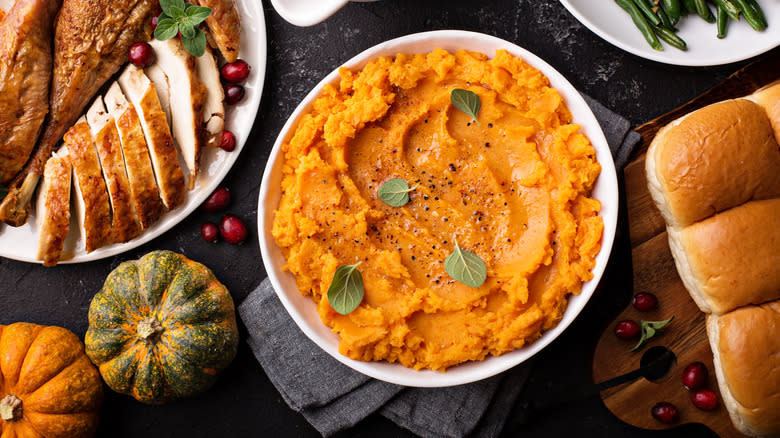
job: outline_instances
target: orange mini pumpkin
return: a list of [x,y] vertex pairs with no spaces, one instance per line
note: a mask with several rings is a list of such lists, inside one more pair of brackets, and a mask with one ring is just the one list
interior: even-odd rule
[[91,437],[97,428],[103,393],[103,386],[99,373],[85,354],[84,346],[76,335],[64,328],[52,326],[43,326],[27,323],[16,323],[6,326],[0,324],[0,436],[19,438],[72,438]]

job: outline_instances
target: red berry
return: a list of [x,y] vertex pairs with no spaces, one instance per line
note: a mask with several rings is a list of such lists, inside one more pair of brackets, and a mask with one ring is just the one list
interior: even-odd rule
[[226,214],[222,219],[220,223],[220,235],[225,241],[231,244],[238,244],[244,241],[247,236],[247,228],[243,221],[237,216],[230,214]]
[[632,339],[639,335],[640,329],[639,324],[634,321],[630,320],[624,320],[617,323],[615,327],[615,333],[618,338],[627,340]]
[[219,236],[219,230],[216,224],[212,222],[205,222],[201,227],[200,232],[203,239],[208,242],[213,243],[217,243]]
[[128,53],[129,61],[139,68],[144,68],[154,63],[156,57],[152,46],[145,42],[137,42],[131,46]]
[[218,212],[224,210],[230,203],[231,198],[229,189],[225,187],[218,187],[206,200],[203,205],[203,209],[207,212],[213,213],[214,212]]
[[633,304],[636,309],[640,311],[648,311],[653,309],[657,306],[658,302],[657,297],[650,293],[641,292],[643,293],[637,293],[633,298]]
[[251,68],[248,63],[240,59],[234,62],[225,64],[220,71],[222,79],[227,82],[234,83],[240,83],[246,80],[249,75]]
[[220,141],[220,148],[228,152],[234,151],[236,144],[236,140],[235,136],[232,132],[227,130],[223,130]]
[[707,382],[708,376],[708,371],[705,365],[700,362],[694,362],[685,367],[682,376],[682,383],[687,389],[692,390],[703,388]]
[[158,24],[159,20],[159,16],[154,16],[153,18],[152,16],[151,23],[152,31],[154,32]]
[[691,392],[691,399],[694,405],[698,408],[702,410],[709,411],[715,409],[718,403],[718,397],[716,393],[708,389],[699,389]]
[[228,104],[233,105],[237,103],[242,100],[245,94],[244,86],[233,84],[227,84],[224,88],[225,95],[225,99]]
[[678,412],[675,406],[670,403],[666,402],[660,402],[652,407],[651,412],[652,415],[655,419],[664,423],[670,424],[676,422],[679,418]]

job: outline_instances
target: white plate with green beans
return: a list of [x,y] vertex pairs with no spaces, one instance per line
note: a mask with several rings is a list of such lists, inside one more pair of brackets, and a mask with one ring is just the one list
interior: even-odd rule
[[780,0],[561,0],[562,4],[581,22],[592,31],[615,46],[641,57],[669,64],[688,66],[707,66],[727,64],[750,58],[780,46]]

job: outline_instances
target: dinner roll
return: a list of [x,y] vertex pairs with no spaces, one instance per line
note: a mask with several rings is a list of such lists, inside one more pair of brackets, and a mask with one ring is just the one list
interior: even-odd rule
[[723,402],[729,413],[733,424],[740,432],[752,436],[780,436],[780,300],[758,306],[750,306],[741,308],[722,316],[713,315],[707,316],[707,330],[710,343],[714,356],[714,366]]
[[678,272],[685,286],[700,309],[707,313],[722,314],[742,306],[780,299],[780,197],[771,200],[751,201],[681,229],[667,228],[670,246]]
[[716,103],[691,113],[659,131],[649,148],[646,159],[646,170],[650,193],[668,225],[677,228],[681,228],[752,199],[766,199],[780,196],[780,152],[765,110],[754,102],[744,99],[736,99]]
[[758,90],[750,96],[748,98],[764,108],[770,120],[770,122],[773,128],[776,141],[780,144],[780,80],[777,81]]

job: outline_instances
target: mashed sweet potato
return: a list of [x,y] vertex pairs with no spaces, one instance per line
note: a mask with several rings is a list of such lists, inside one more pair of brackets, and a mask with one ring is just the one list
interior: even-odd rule
[[[430,53],[378,58],[359,71],[340,70],[340,84],[326,87],[285,144],[282,195],[273,223],[273,234],[302,293],[314,299],[323,322],[340,336],[340,353],[357,360],[398,362],[408,367],[442,370],[455,364],[501,354],[527,345],[560,321],[570,294],[580,293],[582,282],[591,278],[603,231],[599,201],[588,197],[600,170],[593,146],[572,120],[563,100],[542,73],[502,50],[492,60],[483,54],[461,51],[454,54],[438,49]],[[329,305],[326,293],[337,267],[359,262],[366,294],[359,308],[347,315],[339,315]],[[487,264],[488,280],[475,289],[453,280],[444,270],[444,260],[453,251],[455,238],[462,248],[474,252]],[[416,186],[407,205],[393,208],[380,200],[376,192],[383,182],[399,177]],[[480,96],[478,123],[451,105],[450,94],[453,88],[469,89]]]

